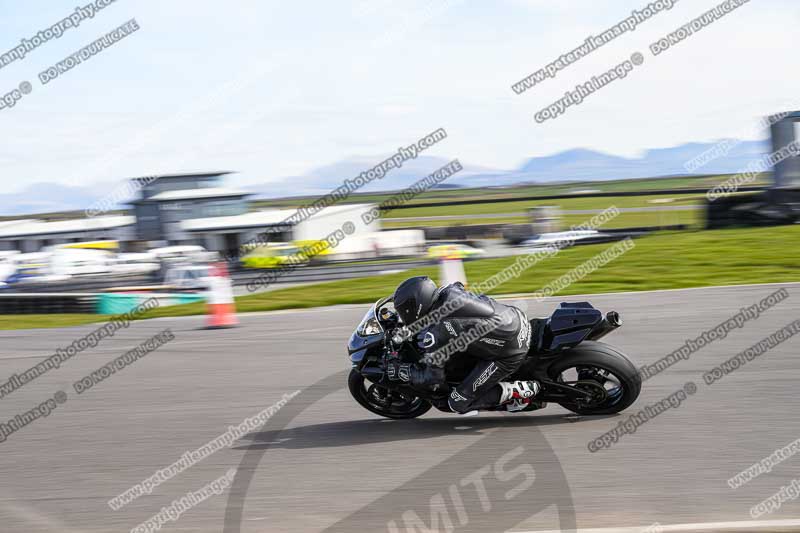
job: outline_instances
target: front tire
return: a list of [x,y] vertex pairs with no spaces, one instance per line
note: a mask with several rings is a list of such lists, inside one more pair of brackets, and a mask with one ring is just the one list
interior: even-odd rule
[[[561,402],[562,407],[581,415],[597,415],[618,413],[633,404],[639,396],[641,389],[641,377],[637,369],[625,355],[612,346],[596,341],[585,341],[570,350],[548,368],[548,376],[555,381],[570,381],[564,376],[573,370],[583,379],[591,379],[602,385],[607,389],[608,397],[601,404],[588,406],[572,402]],[[612,388],[608,389],[608,383],[612,384]]]
[[[356,401],[364,408],[377,415],[392,419],[410,419],[418,417],[424,414],[432,408],[432,405],[426,400],[417,397],[413,398],[409,398],[399,393],[392,393],[399,398],[399,402],[390,400],[385,403],[380,403],[370,396],[369,391],[366,387],[365,378],[355,370],[351,370],[348,379],[348,387],[351,394]],[[378,387],[376,384],[371,387]]]

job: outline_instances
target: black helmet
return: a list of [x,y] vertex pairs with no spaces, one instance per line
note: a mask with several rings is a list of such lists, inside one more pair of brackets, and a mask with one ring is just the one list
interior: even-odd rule
[[394,294],[394,305],[396,310],[405,325],[409,325],[425,315],[431,308],[436,297],[437,287],[435,283],[427,276],[419,276],[407,279],[399,285]]

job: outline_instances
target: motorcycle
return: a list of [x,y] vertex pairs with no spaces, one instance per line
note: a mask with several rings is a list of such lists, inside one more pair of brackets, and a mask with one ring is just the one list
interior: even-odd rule
[[[531,347],[523,364],[507,381],[537,380],[542,388],[528,410],[542,408],[549,402],[556,403],[573,412],[582,415],[614,414],[634,404],[641,390],[641,377],[633,363],[617,349],[598,340],[623,325],[619,313],[611,311],[604,315],[587,302],[561,303],[549,318],[531,318]],[[404,331],[404,327],[392,305],[392,297],[385,297],[371,306],[349,340],[348,347],[351,369],[348,380],[348,388],[354,399],[364,408],[383,417],[394,419],[409,419],[419,417],[434,407],[445,412],[450,412],[447,406],[448,386],[435,391],[417,389],[405,383],[388,381],[385,370],[388,358],[397,357],[403,362],[419,362],[423,355]],[[447,384],[453,388],[463,380],[478,361],[467,354],[447,360],[444,367]],[[486,410],[504,410],[501,405]]]

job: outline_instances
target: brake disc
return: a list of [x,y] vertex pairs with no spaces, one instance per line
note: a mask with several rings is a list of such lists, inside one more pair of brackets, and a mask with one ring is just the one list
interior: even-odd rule
[[386,408],[391,405],[391,397],[388,393],[388,390],[373,383],[369,388],[367,392],[368,397],[378,405]]

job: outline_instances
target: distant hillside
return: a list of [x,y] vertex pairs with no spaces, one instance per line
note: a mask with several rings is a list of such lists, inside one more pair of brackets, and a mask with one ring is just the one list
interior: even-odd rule
[[[671,148],[647,150],[641,158],[627,158],[585,149],[574,149],[547,156],[530,158],[513,171],[472,167],[464,156],[460,158],[465,170],[450,178],[464,187],[504,186],[522,183],[548,183],[570,181],[595,181],[688,175],[683,165],[688,161],[712,147],[715,143],[690,143]],[[284,179],[270,186],[269,191],[257,186],[249,189],[264,198],[271,197],[323,194],[339,186],[343,179],[355,176],[375,163],[375,159],[352,159],[317,169],[307,174]],[[364,192],[402,189],[446,163],[445,159],[423,156],[397,169],[392,170],[383,180],[378,180],[363,188]],[[769,151],[768,141],[745,141],[736,146],[730,153],[697,170],[696,175],[736,173],[747,167],[748,163]]]
[[[458,157],[465,169],[441,184],[439,189],[494,187],[522,184],[599,181],[687,175],[683,164],[712,147],[715,143],[690,143],[670,148],[648,150],[640,158],[629,158],[578,148],[547,156],[528,158],[517,169],[507,170],[493,169],[469,164],[469,155]],[[118,183],[110,183],[98,186],[71,186],[49,183],[36,183],[17,193],[0,194],[0,217],[50,212],[82,210],[112,191]],[[322,195],[340,186],[344,179],[352,179],[381,160],[381,156],[352,158],[318,168],[303,175],[283,178],[268,184],[243,187],[259,199]],[[447,163],[450,159],[428,156],[422,156],[407,162],[400,169],[391,169],[383,179],[376,180],[358,192],[372,192],[403,189]],[[697,175],[736,173],[747,167],[748,163],[770,150],[767,141],[744,141],[726,155],[697,170]]]

